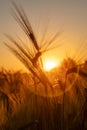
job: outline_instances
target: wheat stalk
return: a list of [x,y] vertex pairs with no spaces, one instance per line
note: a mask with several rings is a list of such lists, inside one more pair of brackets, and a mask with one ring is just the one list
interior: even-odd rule
[[12,37],[6,34],[4,35],[16,46],[14,47],[10,45],[6,42],[3,43],[10,49],[10,50],[28,69],[34,76],[36,76],[43,85],[47,89],[48,86],[51,87],[52,91],[53,91],[52,85],[50,81],[44,71],[42,67],[41,66],[40,59],[43,53],[45,53],[45,52],[55,48],[55,46],[53,44],[55,40],[61,33],[59,32],[55,34],[54,35],[48,42],[44,42],[40,48],[40,45],[38,43],[33,30],[29,21],[22,7],[18,7],[13,1],[13,8],[14,6],[13,15],[14,17],[17,22],[23,30],[26,35],[31,42],[32,47],[33,49],[33,53],[31,50],[30,44],[28,49],[26,45],[24,49],[22,45],[21,46],[22,41],[21,39],[19,43],[19,39],[17,40],[16,40]]

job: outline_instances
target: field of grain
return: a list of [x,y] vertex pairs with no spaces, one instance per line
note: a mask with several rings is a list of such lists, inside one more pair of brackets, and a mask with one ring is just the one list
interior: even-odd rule
[[[28,42],[26,45],[26,40],[23,41],[22,38],[17,37],[13,37],[8,34],[4,34],[8,41],[4,41],[4,45],[9,49],[28,70],[28,72],[16,71],[8,70],[4,69],[0,69],[0,130],[87,130],[87,61],[81,62],[78,63],[74,58],[66,57],[60,65],[49,71],[45,71],[44,68],[43,60],[42,56],[44,53],[56,48],[60,46],[57,41],[62,31],[56,32],[48,36],[50,37],[45,37],[45,33],[40,42],[37,38],[29,20],[25,12],[21,6],[17,6],[17,4],[12,1],[12,14],[15,19],[20,26]],[[83,55],[81,55],[80,60]]]
[[[66,87],[64,90],[63,85],[66,85],[62,82],[64,78],[64,66],[65,60],[62,66],[61,64],[60,70],[59,68],[58,75],[56,72],[56,84],[54,81],[54,92],[50,94],[49,95],[50,91],[49,88],[47,91],[45,90],[40,89],[41,87],[39,83],[33,81],[36,81],[32,76],[30,73],[15,72],[3,70],[0,71],[0,129],[3,130],[32,130],[78,130],[76,129],[82,130],[86,130],[87,126],[86,127],[87,117],[86,118],[87,113],[86,109],[87,105],[86,100],[87,96],[87,73],[85,69],[86,65],[84,64],[81,66],[78,73],[74,71],[68,72],[67,77]],[[41,92],[44,91],[45,94],[46,92],[46,95]],[[65,61],[68,63],[69,59]],[[61,71],[63,71],[61,76]]]

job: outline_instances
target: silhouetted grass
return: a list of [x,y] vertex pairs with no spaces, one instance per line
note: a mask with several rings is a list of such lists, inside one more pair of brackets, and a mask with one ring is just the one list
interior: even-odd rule
[[[86,116],[86,95],[87,97],[86,91],[84,87],[86,87],[86,76],[84,79],[83,75],[80,75],[78,71],[76,71],[76,68],[72,73],[73,68],[69,69],[67,72],[67,79],[66,88],[70,87],[64,94],[49,97],[50,96],[44,96],[38,95],[34,90],[33,92],[30,86],[31,82],[32,82],[31,78],[31,74],[27,75],[19,72],[15,73],[11,72],[5,72],[5,71],[0,73],[0,80],[4,79],[3,82],[0,87],[0,92],[2,95],[2,97],[0,97],[0,103],[3,107],[3,114],[1,110],[0,108],[0,113],[2,113],[2,117],[3,121],[1,125],[0,125],[2,129],[11,129],[16,130],[24,128],[27,129],[29,123],[29,125],[29,130],[38,130],[36,129],[45,130],[52,130],[56,129],[61,130],[77,130],[77,128],[83,130],[85,129]],[[58,83],[59,86],[62,90],[63,92],[63,89],[61,88],[63,83]],[[56,88],[56,92],[60,90]],[[83,70],[79,68],[81,72]],[[6,90],[8,85],[8,91]],[[78,76],[77,77],[77,72],[78,72]],[[38,123],[35,122],[36,120]],[[70,71],[70,69],[71,70],[71,74]],[[22,80],[25,79],[25,81]],[[30,124],[34,124],[32,125],[30,125]],[[61,78],[61,73],[60,76]],[[4,75],[5,77],[2,76]],[[76,74],[76,79],[75,77]],[[8,77],[7,79],[5,78]],[[26,80],[28,79],[29,81]]]
[[53,44],[55,40],[60,34],[60,32],[56,33],[50,38],[48,42],[44,42],[39,44],[29,21],[22,7],[18,7],[14,2],[13,5],[14,9],[13,11],[13,15],[16,20],[26,35],[29,40],[29,46],[27,47],[25,43],[19,38],[17,40],[14,38],[6,34],[5,35],[14,46],[14,47],[9,44],[11,43],[5,42],[4,43],[10,50],[28,69],[30,73],[28,76],[28,74],[24,75],[24,74],[20,72],[16,72],[6,71],[4,70],[0,72],[0,116],[1,114],[0,123],[0,129],[11,130],[25,129],[32,130],[75,130],[79,129],[80,130],[84,130],[85,128],[86,116],[85,118],[86,110],[86,88],[87,74],[85,66],[85,64],[79,65],[77,65],[76,61],[70,58],[64,60],[60,68],[53,73],[51,72],[47,73],[43,70],[43,66],[41,66],[41,57],[43,53],[52,49],[55,47]]

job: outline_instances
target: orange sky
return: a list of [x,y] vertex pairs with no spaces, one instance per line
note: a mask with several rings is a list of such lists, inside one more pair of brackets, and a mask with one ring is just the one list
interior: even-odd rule
[[[55,59],[59,61],[60,60],[67,56],[77,56],[78,59],[86,54],[87,38],[86,40],[87,32],[87,1],[85,0],[78,0],[74,1],[68,0],[44,0],[28,0],[30,1],[24,0],[16,0],[14,1],[18,3],[16,4],[21,4],[30,20],[35,31],[35,33],[37,37],[37,39],[42,37],[46,27],[48,27],[47,37],[48,35],[56,32],[62,30],[64,31],[62,35],[59,38],[57,42],[62,45],[60,47],[45,54],[44,54],[43,58],[44,56],[48,61],[48,59],[52,60]],[[16,35],[17,35],[23,39],[25,41],[26,39],[24,34],[18,25],[15,21],[11,14],[11,0],[2,0],[4,1],[0,1],[0,67],[4,67],[10,69],[15,69],[13,70],[19,69],[23,69],[25,68],[11,52],[4,46],[3,41],[6,41],[6,39],[3,35],[3,33],[6,33],[12,35],[15,39]],[[81,43],[82,41],[82,45]]]

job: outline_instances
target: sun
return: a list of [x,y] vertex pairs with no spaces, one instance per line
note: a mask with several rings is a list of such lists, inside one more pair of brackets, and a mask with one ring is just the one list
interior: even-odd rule
[[57,68],[58,63],[55,61],[46,61],[44,65],[44,69],[45,71],[49,71],[55,68],[56,66]]

